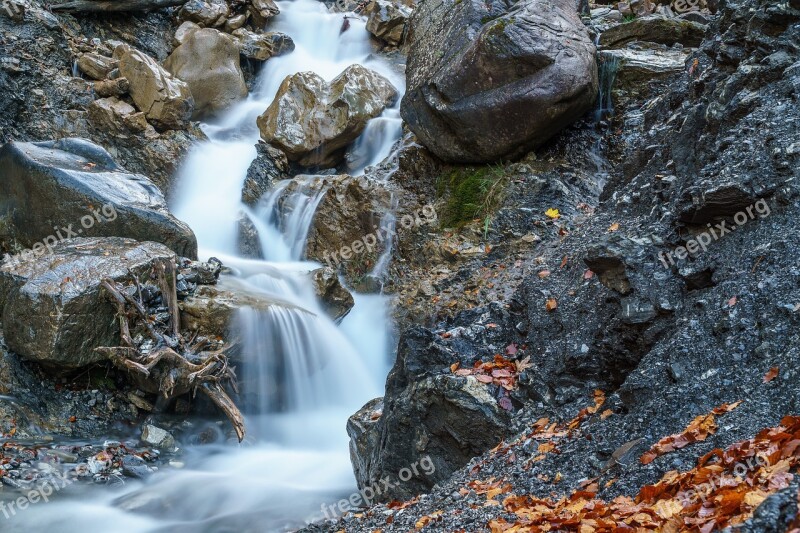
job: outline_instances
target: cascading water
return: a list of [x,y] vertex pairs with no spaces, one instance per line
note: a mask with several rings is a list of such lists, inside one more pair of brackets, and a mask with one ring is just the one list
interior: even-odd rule
[[[289,34],[297,45],[293,53],[267,61],[253,93],[214,124],[203,127],[210,140],[191,153],[179,177],[172,211],[192,227],[198,238],[201,257],[217,256],[235,273],[223,282],[268,304],[241,310],[237,318],[243,362],[239,372],[249,435],[242,447],[226,444],[187,448],[181,458],[187,468],[158,474],[145,483],[129,482],[123,494],[95,490],[79,500],[65,498],[11,519],[10,529],[24,531],[53,529],[61,532],[226,531],[285,531],[320,516],[321,505],[349,495],[355,488],[344,427],[347,417],[380,393],[388,367],[387,303],[382,295],[355,295],[356,306],[338,327],[325,315],[315,297],[307,273],[320,265],[302,261],[305,237],[324,189],[313,185],[314,175],[278,184],[254,210],[241,203],[241,189],[259,137],[255,118],[269,106],[285,76],[311,70],[329,81],[356,62],[383,74],[402,92],[404,79],[373,54],[364,22],[351,15],[349,31],[341,32],[343,14],[332,14],[317,0],[278,1],[281,12],[269,29]],[[399,135],[401,122],[396,108],[373,120],[349,152],[349,168],[356,174],[386,158]],[[237,257],[237,221],[244,211],[259,230],[266,262]]]

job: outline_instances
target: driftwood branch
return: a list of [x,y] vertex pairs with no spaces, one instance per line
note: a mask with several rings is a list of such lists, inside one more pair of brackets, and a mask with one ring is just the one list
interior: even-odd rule
[[179,6],[184,4],[189,0],[70,0],[66,2],[51,5],[51,10],[55,11],[72,12],[127,12],[153,10],[168,7]]

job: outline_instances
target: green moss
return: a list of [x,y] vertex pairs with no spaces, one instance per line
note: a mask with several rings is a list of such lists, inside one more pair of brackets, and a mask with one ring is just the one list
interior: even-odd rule
[[493,215],[502,202],[505,189],[508,180],[503,166],[483,166],[479,167],[458,167],[440,176],[436,182],[437,196],[446,200],[440,216],[444,227],[460,227],[476,219],[482,220],[487,230]]

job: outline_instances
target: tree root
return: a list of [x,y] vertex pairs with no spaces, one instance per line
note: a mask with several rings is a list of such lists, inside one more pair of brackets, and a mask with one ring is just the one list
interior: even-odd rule
[[[234,428],[240,443],[245,435],[244,418],[221,384],[228,382],[236,393],[236,376],[225,353],[230,347],[226,346],[221,349],[206,350],[212,343],[207,339],[192,339],[187,343],[180,333],[180,314],[175,287],[176,277],[176,267],[171,261],[165,264],[157,263],[154,269],[155,278],[169,317],[166,331],[159,331],[146,311],[142,298],[142,290],[135,277],[136,296],[131,295],[126,287],[110,279],[103,279],[102,285],[116,305],[122,346],[96,348],[95,351],[103,355],[115,366],[130,373],[131,377],[138,387],[147,392],[161,395],[167,400],[189,393],[194,396],[198,390],[207,395],[218,408],[227,416]],[[148,337],[150,341],[140,341],[137,347],[131,332],[138,329]]]

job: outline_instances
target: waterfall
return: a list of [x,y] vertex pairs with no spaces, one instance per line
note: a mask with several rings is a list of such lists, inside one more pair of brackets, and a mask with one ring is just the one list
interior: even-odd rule
[[599,89],[595,118],[598,122],[609,115],[613,115],[613,110],[612,92],[619,67],[620,60],[618,56],[607,54],[598,54],[599,70]]
[[[201,257],[218,256],[232,272],[225,277],[234,287],[268,304],[241,309],[236,317],[242,363],[238,371],[242,387],[241,394],[249,435],[242,447],[227,443],[186,448],[180,460],[187,466],[181,470],[167,468],[146,482],[128,481],[122,493],[90,490],[79,498],[57,501],[17,516],[3,527],[10,531],[55,530],[64,532],[231,531],[245,532],[286,531],[320,516],[321,505],[346,497],[357,488],[350,463],[345,425],[347,418],[369,400],[381,394],[388,367],[388,301],[381,295],[354,295],[356,305],[339,326],[326,316],[315,296],[308,273],[321,265],[303,260],[305,240],[316,208],[326,191],[318,176],[303,176],[276,184],[255,209],[241,203],[241,190],[259,138],[256,119],[272,102],[282,80],[296,72],[313,71],[329,81],[355,62],[382,73],[403,93],[404,78],[373,53],[364,21],[350,14],[350,30],[341,33],[343,14],[329,13],[324,3],[313,0],[277,1],[281,11],[268,29],[289,34],[296,44],[293,53],[267,60],[249,97],[211,124],[201,126],[209,139],[191,151],[179,174],[171,210],[196,231]],[[350,170],[356,174],[386,158],[400,135],[399,111],[395,108],[372,120],[350,151]],[[259,233],[265,260],[244,259],[237,253],[237,223],[243,211],[253,222]]]

